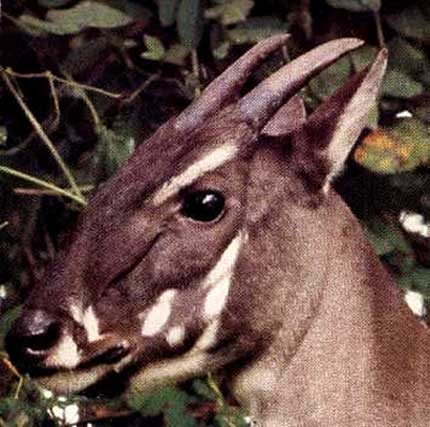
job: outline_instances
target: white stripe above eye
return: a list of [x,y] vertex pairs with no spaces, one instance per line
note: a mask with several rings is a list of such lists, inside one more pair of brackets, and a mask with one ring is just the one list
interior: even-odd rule
[[226,143],[216,148],[197,160],[180,174],[172,178],[162,185],[162,186],[155,194],[153,198],[154,204],[158,206],[187,186],[191,184],[201,176],[216,169],[228,161],[235,157],[238,151],[238,147],[233,143]]

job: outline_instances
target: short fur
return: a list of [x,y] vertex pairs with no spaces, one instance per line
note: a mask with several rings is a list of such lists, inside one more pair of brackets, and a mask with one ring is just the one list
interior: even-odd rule
[[[400,296],[366,239],[358,223],[340,197],[330,187],[330,177],[338,173],[361,130],[366,126],[366,116],[376,100],[386,65],[386,52],[382,50],[372,65],[356,75],[307,118],[298,92],[313,75],[362,43],[356,39],[339,39],[321,46],[286,65],[240,99],[240,90],[253,70],[289,38],[283,34],[257,44],[208,87],[202,97],[181,114],[161,127],[92,198],[71,244],[57,258],[41,283],[36,286],[6,342],[12,360],[21,370],[34,374],[44,386],[60,392],[79,392],[116,372],[124,377],[127,393],[146,391],[167,381],[180,381],[209,371],[224,370],[236,396],[263,427],[347,427],[426,426],[430,417],[430,338]],[[222,193],[226,205],[213,222],[196,221],[184,212],[184,199],[198,190]],[[207,154],[233,145],[238,149],[218,161]]]

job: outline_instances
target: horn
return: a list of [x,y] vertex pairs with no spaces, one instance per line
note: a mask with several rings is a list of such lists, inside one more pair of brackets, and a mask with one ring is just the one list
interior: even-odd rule
[[229,67],[218,77],[203,91],[202,95],[178,116],[175,123],[175,129],[182,130],[198,127],[211,115],[236,96],[250,75],[268,56],[286,43],[290,36],[289,34],[282,34],[273,36],[260,42],[248,51]]
[[358,48],[364,43],[362,40],[354,38],[344,38],[331,41],[324,44],[299,57],[286,65],[261,83],[239,101],[238,105],[242,118],[246,121],[252,124],[253,128],[260,130],[280,107],[284,103],[310,80],[315,75],[321,70],[325,68],[347,53]]

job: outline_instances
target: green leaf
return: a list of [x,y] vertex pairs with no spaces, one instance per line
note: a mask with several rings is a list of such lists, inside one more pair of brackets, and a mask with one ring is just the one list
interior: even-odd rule
[[169,26],[174,24],[176,20],[176,16],[179,4],[179,0],[159,0],[158,5],[159,20],[162,26]]
[[430,62],[425,51],[415,46],[404,39],[399,37],[396,37],[388,43],[389,55],[389,67],[400,70],[412,77],[419,82],[430,84]]
[[50,8],[62,7],[73,1],[74,0],[38,0],[38,4],[43,7]]
[[3,313],[0,319],[0,349],[4,349],[4,339],[7,334],[15,321],[19,316],[23,307],[20,305],[12,308]]
[[368,65],[373,62],[378,52],[377,48],[369,45],[365,45],[350,54],[351,61],[356,71],[358,71],[362,69]]
[[390,174],[409,171],[413,170],[422,165],[430,164],[430,139],[427,128],[423,123],[413,118],[409,119],[400,119],[393,127],[375,130],[365,137],[360,145],[354,152],[354,158],[356,162],[369,169],[375,172],[383,174]]
[[186,393],[172,386],[165,386],[145,395],[139,394],[137,393],[130,396],[126,404],[131,408],[141,413],[145,416],[157,416],[172,407],[175,413],[184,412],[188,404],[192,403],[193,399]]
[[269,16],[264,16],[260,17],[249,18],[246,22],[238,24],[236,27],[227,31],[227,35],[229,40],[236,44],[255,43],[273,35],[287,32],[288,28],[288,25],[277,18]]
[[384,80],[382,91],[384,95],[396,98],[407,99],[412,98],[419,95],[423,93],[424,89],[423,84],[415,80],[403,71],[396,69],[390,69],[386,72]]
[[321,100],[326,98],[332,94],[336,88],[340,87],[345,82],[352,72],[351,60],[346,57],[341,59],[326,69],[321,72],[318,76],[311,80],[309,86],[312,92]]
[[177,17],[177,28],[181,43],[183,45],[190,49],[196,49],[200,42],[203,32],[203,28],[204,22],[202,5],[200,0],[181,0],[179,6]]
[[374,218],[364,224],[364,229],[367,237],[378,256],[384,255],[394,251],[398,251],[407,255],[412,253],[412,249],[399,228],[392,225],[378,218]]
[[144,35],[144,41],[147,51],[143,52],[141,55],[143,58],[158,61],[162,60],[165,57],[166,51],[163,44],[158,38],[147,35]]
[[199,378],[195,379],[194,379],[192,383],[192,387],[195,393],[200,396],[207,400],[213,401],[217,401],[217,396],[213,390],[207,383],[207,382]]
[[171,46],[170,46],[166,53],[165,54],[164,58],[164,62],[170,63],[181,66],[185,64],[185,61],[188,56],[190,52],[190,50],[186,47],[180,44],[175,44]]
[[42,20],[29,15],[21,15],[18,21],[36,30],[59,35],[74,34],[79,32],[87,28],[114,28],[123,26],[128,24],[133,21],[128,15],[121,11],[104,4],[93,1],[87,0],[76,4],[74,7],[67,9],[53,10],[49,10],[46,16],[46,20]]
[[428,295],[430,290],[430,269],[428,268],[416,267],[411,271],[403,276],[400,281],[401,287],[406,287],[406,288],[421,292]]
[[394,37],[387,45],[389,52],[389,65],[407,72],[414,72],[418,71],[428,62],[426,54],[424,51],[416,47],[403,38],[399,37]]
[[354,12],[379,11],[381,4],[381,0],[326,0],[329,5],[335,8],[345,9],[349,11]]
[[111,176],[122,163],[131,155],[135,148],[135,142],[134,138],[116,133],[102,125],[98,130],[98,134],[99,140],[97,146],[97,152],[95,158],[96,163],[99,165],[102,175],[107,177]]
[[244,21],[245,21],[254,5],[254,0],[220,0],[218,5],[215,6],[206,10],[205,17],[209,19],[216,19],[224,25],[229,25]]
[[98,62],[103,54],[110,45],[106,37],[95,37],[84,41],[75,47],[68,50],[68,54],[61,65],[62,70],[71,75],[75,75],[92,66]]
[[422,41],[430,42],[430,11],[412,3],[411,7],[397,13],[385,16],[386,22],[395,30],[403,36],[410,37]]

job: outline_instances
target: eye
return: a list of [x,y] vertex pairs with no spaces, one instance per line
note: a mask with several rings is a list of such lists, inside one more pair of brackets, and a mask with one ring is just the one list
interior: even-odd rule
[[211,222],[218,218],[223,212],[225,204],[225,197],[220,193],[213,190],[204,190],[190,193],[185,195],[182,207],[182,214],[196,221],[203,222]]

